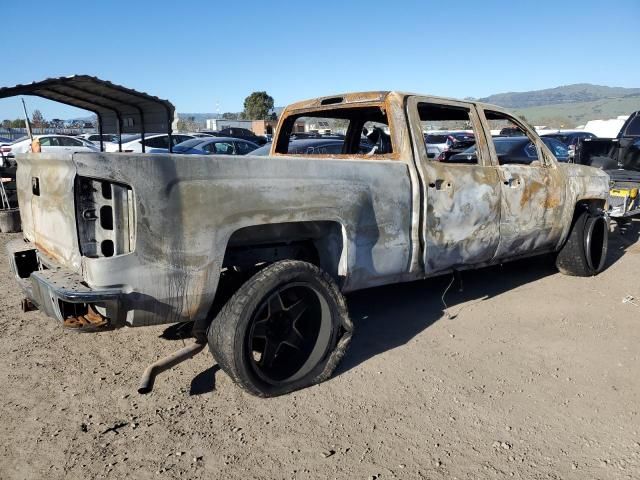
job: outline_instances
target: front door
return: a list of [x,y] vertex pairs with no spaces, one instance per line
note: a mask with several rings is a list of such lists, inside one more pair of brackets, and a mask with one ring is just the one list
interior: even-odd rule
[[[499,134],[488,137],[488,144],[493,156],[498,162],[498,170],[502,192],[500,224],[500,242],[495,258],[507,258],[530,253],[552,249],[556,246],[562,233],[562,216],[564,207],[565,181],[554,157],[537,135],[521,122],[505,113],[483,109],[482,119],[485,124],[485,132],[493,131]],[[500,135],[499,132],[508,132],[508,135]]]
[[[496,167],[491,165],[485,137],[482,133],[482,127],[473,104],[422,97],[411,97],[408,103],[418,170],[422,184],[423,201],[422,216],[422,238],[424,246],[423,260],[426,274],[487,262],[494,257],[499,241],[499,224],[501,187]],[[426,138],[436,138],[440,135],[447,135],[449,147],[434,158],[429,158]]]

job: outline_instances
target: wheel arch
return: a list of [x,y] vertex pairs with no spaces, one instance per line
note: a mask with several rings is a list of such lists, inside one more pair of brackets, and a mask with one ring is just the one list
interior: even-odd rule
[[346,226],[335,220],[313,220],[290,222],[257,224],[240,228],[232,232],[227,243],[222,267],[255,265],[261,263],[270,263],[286,259],[307,261],[321,268],[326,272],[340,285],[347,276],[347,250],[348,246]]
[[601,198],[580,198],[575,201],[571,217],[566,217],[567,220],[563,229],[563,233],[560,241],[557,246],[557,251],[564,245],[573,226],[576,220],[582,212],[587,211],[594,214],[600,211],[604,211],[606,204],[606,200]]

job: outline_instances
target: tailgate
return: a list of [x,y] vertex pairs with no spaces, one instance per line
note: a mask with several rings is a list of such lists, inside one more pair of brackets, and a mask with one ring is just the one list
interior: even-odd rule
[[18,163],[17,176],[18,199],[21,212],[22,225],[25,238],[34,243],[41,253],[59,264],[77,272],[81,272],[81,258],[79,249],[75,215],[74,186],[76,170],[71,153],[46,153],[18,155],[17,159]]

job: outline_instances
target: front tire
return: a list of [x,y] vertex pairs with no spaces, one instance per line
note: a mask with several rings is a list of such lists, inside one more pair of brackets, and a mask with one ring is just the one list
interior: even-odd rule
[[556,260],[556,265],[559,271],[567,275],[578,276],[595,276],[604,269],[608,247],[608,224],[607,217],[601,214],[593,214],[585,210],[576,217],[566,242],[558,254]]
[[321,382],[329,378],[345,353],[353,333],[353,325],[349,317],[345,301],[336,284],[327,274],[314,265],[302,261],[284,260],[270,265],[257,273],[241,286],[224,306],[209,327],[208,341],[211,352],[222,369],[240,386],[253,395],[264,397],[277,396]]

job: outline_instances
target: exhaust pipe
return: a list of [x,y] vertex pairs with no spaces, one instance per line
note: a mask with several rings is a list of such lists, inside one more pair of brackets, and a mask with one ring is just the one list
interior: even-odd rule
[[200,343],[194,342],[193,344],[185,347],[162,359],[155,362],[146,368],[141,378],[138,390],[138,394],[146,394],[152,391],[155,379],[157,375],[194,356],[204,349],[207,343]]

